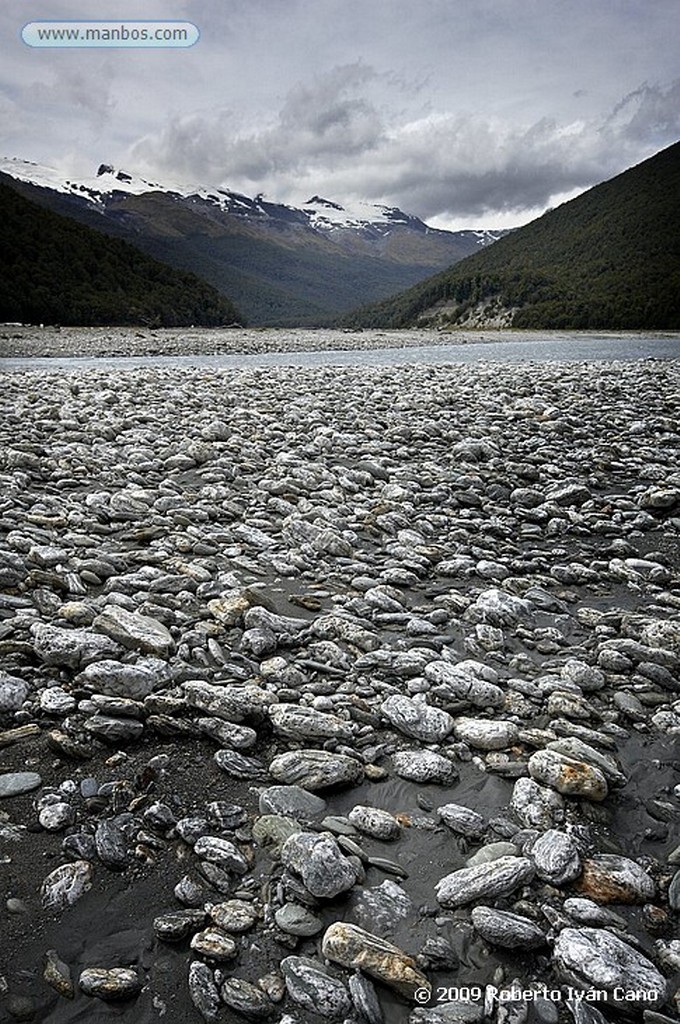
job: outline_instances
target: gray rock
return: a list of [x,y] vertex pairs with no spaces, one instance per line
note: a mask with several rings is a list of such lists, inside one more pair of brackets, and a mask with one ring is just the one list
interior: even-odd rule
[[79,899],[91,888],[94,872],[90,863],[81,859],[62,865],[53,870],[43,881],[40,890],[41,901],[44,909],[50,911],[61,911],[66,907],[72,905]]
[[253,1020],[263,1020],[273,1012],[274,1006],[265,993],[256,986],[243,979],[230,977],[223,982],[220,988],[220,994],[223,1004],[236,1011],[240,1016]]
[[0,798],[5,798],[24,794],[42,786],[42,778],[37,772],[7,772],[0,775]]
[[408,697],[395,694],[387,698],[381,705],[381,711],[392,725],[407,736],[420,740],[426,743],[436,743],[441,741],[453,730],[454,719],[446,712],[430,706],[424,702],[414,700]]
[[207,905],[207,910],[212,921],[222,930],[235,934],[241,934],[251,929],[258,919],[257,911],[252,904],[240,899],[232,899],[217,904]]
[[308,750],[284,752],[274,758],[269,767],[270,774],[279,782],[297,785],[307,790],[315,791],[341,785],[351,785],[360,783],[364,776],[364,768],[360,761],[346,755],[333,753],[323,750]]
[[516,914],[488,907],[481,906],[473,908],[471,913],[472,921],[476,929],[485,941],[504,948],[531,949],[537,948],[546,944],[546,936],[536,924],[526,918]]
[[315,897],[332,898],[352,888],[357,879],[355,870],[340,849],[336,841],[330,833],[313,833],[299,832],[288,839],[282,848],[281,855],[283,863],[301,877],[306,887]]
[[390,932],[402,921],[409,917],[415,910],[413,902],[401,886],[388,878],[379,885],[355,890],[350,899],[353,922],[374,932],[383,935]]
[[311,818],[323,814],[327,806],[325,800],[299,786],[292,785],[290,786],[272,786],[260,791],[259,802],[259,809],[262,814],[270,813],[271,814],[295,817]]
[[521,778],[515,782],[511,799],[511,808],[518,819],[525,827],[546,830],[561,822],[564,816],[564,801],[558,793],[547,787],[541,785],[533,779]]
[[220,963],[234,959],[237,955],[238,951],[236,943],[229,935],[217,928],[208,928],[194,934],[190,943],[191,949],[202,956]]
[[110,638],[84,629],[63,629],[44,623],[35,623],[31,628],[34,649],[37,655],[44,664],[62,666],[74,669],[85,668],[90,662],[110,658],[115,658],[124,653],[121,647]]
[[515,597],[497,588],[490,588],[479,595],[468,610],[469,616],[475,620],[490,624],[498,627],[515,625],[530,618],[532,607],[530,602]]
[[109,1001],[128,999],[135,995],[141,990],[142,984],[137,972],[131,968],[115,967],[111,968],[95,967],[88,967],[81,972],[79,980],[79,987],[87,995]]
[[282,960],[281,969],[284,976],[288,993],[293,1000],[306,1010],[332,1020],[343,1020],[352,1009],[348,991],[343,982],[315,961],[307,957],[289,956]]
[[269,708],[269,712],[274,731],[285,738],[297,741],[315,741],[325,739],[336,739],[351,743],[353,737],[353,730],[351,724],[337,716],[318,711],[313,708],[290,705],[276,705]]
[[425,668],[424,675],[432,685],[432,691],[439,699],[451,701],[464,700],[477,707],[499,707],[503,705],[505,698],[502,690],[492,682],[481,677],[476,667],[478,663],[470,662],[462,662],[455,665],[449,661],[431,661]]
[[500,720],[489,720],[466,718],[458,718],[455,724],[454,731],[456,738],[475,748],[486,751],[503,750],[517,743],[519,736],[519,729],[513,722]]
[[41,711],[51,715],[62,716],[69,714],[76,708],[77,702],[75,698],[60,687],[54,686],[43,691],[40,696],[40,705]]
[[153,921],[153,928],[156,935],[160,940],[171,943],[180,941],[202,928],[205,922],[206,916],[205,911],[199,908],[193,909],[188,908],[183,910],[170,912],[156,916]]
[[203,1018],[208,1024],[217,1021],[220,1008],[220,995],[214,979],[213,973],[207,965],[198,961],[193,961],[190,966],[188,979],[189,991],[192,1002]]
[[528,769],[531,777],[536,781],[550,786],[563,795],[575,796],[597,802],[604,800],[608,794],[607,782],[600,769],[589,764],[553,750],[544,749],[536,752],[529,758]]
[[515,844],[508,842],[501,841],[483,845],[476,853],[467,859],[466,866],[471,867],[481,864],[489,863],[502,857],[519,855],[519,849]]
[[275,856],[290,836],[304,829],[296,819],[279,815],[263,815],[253,824],[253,839],[259,846],[268,850],[270,856]]
[[144,730],[143,723],[131,718],[120,718],[109,715],[97,714],[85,721],[85,729],[98,738],[111,745],[126,744],[140,738]]
[[453,908],[466,905],[476,900],[492,898],[508,894],[534,877],[535,869],[531,859],[520,857],[502,857],[488,863],[468,868],[460,869],[444,877],[435,885],[436,898],[442,906]]
[[66,963],[60,958],[56,950],[50,949],[45,953],[46,962],[43,974],[43,978],[47,984],[51,987],[59,994],[66,998],[72,999],[75,995],[75,990],[71,975],[70,969]]
[[191,681],[183,684],[182,688],[187,704],[207,713],[238,724],[250,720],[257,724],[262,721],[270,704],[275,703],[277,699],[275,695],[254,685],[246,685],[239,687],[231,685],[217,686],[200,681]]
[[63,801],[59,801],[42,808],[39,814],[39,822],[42,828],[50,832],[56,832],[61,831],[73,823],[75,816],[73,809],[70,804]]
[[605,676],[600,670],[585,663],[577,659],[571,658],[562,667],[560,671],[561,677],[567,681],[576,685],[584,692],[593,692],[601,690],[605,684]]
[[605,991],[609,1001],[620,1008],[649,1008],[655,1005],[662,1005],[666,997],[668,987],[665,979],[648,959],[621,939],[603,929],[593,928],[564,928],[555,941],[554,954],[555,966],[579,988],[592,986]]
[[95,840],[97,855],[105,865],[113,870],[124,870],[132,859],[128,849],[128,842],[126,837],[125,826],[128,822],[126,814],[115,818],[105,819],[98,824],[95,834]]
[[374,985],[358,971],[349,978],[349,989],[354,1007],[360,1019],[368,1024],[384,1024],[384,1019],[378,996]]
[[402,833],[402,827],[392,814],[384,810],[367,806],[357,805],[349,813],[348,817],[350,822],[361,832],[374,838],[386,841],[390,841],[398,839]]
[[161,659],[148,657],[141,659],[135,664],[131,665],[109,659],[94,662],[86,667],[76,678],[75,683],[91,691],[111,696],[142,700],[162,686],[167,684],[170,678],[167,663]]
[[454,781],[458,776],[458,771],[449,759],[437,753],[427,750],[409,750],[396,752],[392,756],[392,762],[395,772],[401,777],[408,780],[423,783],[429,782],[447,785]]
[[575,843],[566,833],[551,829],[544,832],[532,847],[530,855],[536,865],[536,873],[539,878],[556,886],[564,885],[576,879],[581,874],[581,860]]
[[278,927],[284,932],[301,937],[312,937],[324,928],[323,921],[306,908],[298,904],[289,902],[275,912],[275,920]]
[[30,689],[29,684],[21,678],[9,674],[0,670],[0,713],[16,711],[20,708],[28,696]]
[[654,899],[656,894],[656,887],[654,881],[635,861],[622,856],[611,854],[597,854],[583,861],[583,871],[578,883],[579,891],[599,903],[644,903]]
[[343,922],[335,922],[324,933],[322,948],[323,956],[348,968],[357,968],[411,1000],[415,998],[415,992],[419,989],[432,990],[429,981],[417,968],[414,960],[398,947],[384,939],[354,925]]
[[200,731],[225,747],[240,750],[248,749],[254,746],[257,740],[257,734],[255,730],[247,726],[229,722],[216,718],[210,717],[197,719],[196,724]]
[[118,605],[108,605],[103,612],[94,619],[92,626],[95,631],[109,637],[127,649],[137,650],[164,659],[169,657],[174,651],[174,641],[168,629],[160,622],[146,615],[130,611]]
[[194,852],[198,857],[211,863],[217,864],[226,870],[240,875],[248,872],[248,862],[236,845],[228,840],[211,836],[201,836],[194,845]]
[[668,901],[671,908],[676,911],[680,910],[680,871],[675,873],[669,885],[668,892]]
[[442,820],[453,832],[471,839],[478,839],[482,837],[486,829],[486,823],[482,815],[464,806],[454,803],[450,803],[437,808],[437,812]]

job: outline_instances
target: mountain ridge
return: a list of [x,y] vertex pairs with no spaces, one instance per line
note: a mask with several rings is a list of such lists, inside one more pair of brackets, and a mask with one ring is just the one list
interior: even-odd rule
[[680,329],[680,141],[639,164],[550,211],[487,248],[382,303],[355,310],[340,322],[353,327],[407,327],[417,325],[457,328],[490,327],[602,329]]
[[495,241],[505,232],[467,231],[455,233],[433,228],[395,207],[359,203],[343,205],[315,194],[302,208],[271,202],[261,195],[252,198],[231,190],[157,183],[102,163],[96,176],[75,180],[28,161],[0,160],[0,179],[33,201],[115,237],[123,238],[153,257],[176,268],[196,273],[236,304],[250,324],[278,326],[325,326],[356,306],[387,297]]

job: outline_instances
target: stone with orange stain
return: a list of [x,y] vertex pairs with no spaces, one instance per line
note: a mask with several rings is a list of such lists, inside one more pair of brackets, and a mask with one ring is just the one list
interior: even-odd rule
[[536,781],[550,786],[563,795],[578,797],[597,802],[604,800],[608,794],[607,782],[601,771],[593,765],[573,758],[554,750],[544,749],[537,752],[530,757],[528,764],[529,775]]
[[636,862],[626,857],[609,854],[600,854],[584,860],[582,874],[576,885],[577,889],[585,895],[600,903],[642,904],[654,899],[656,892],[655,883]]

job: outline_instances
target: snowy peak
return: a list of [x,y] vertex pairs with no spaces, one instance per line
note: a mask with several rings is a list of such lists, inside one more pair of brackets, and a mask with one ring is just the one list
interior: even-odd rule
[[[282,225],[296,225],[339,239],[345,238],[350,234],[373,240],[385,238],[396,229],[407,229],[421,235],[448,236],[452,233],[430,227],[420,219],[394,207],[357,200],[342,204],[316,194],[299,207],[269,201],[261,194],[252,198],[226,188],[153,181],[108,163],[100,164],[94,176],[76,180],[66,177],[56,169],[15,158],[0,159],[0,172],[20,181],[82,200],[92,207],[102,210],[112,203],[130,196],[160,193],[181,201],[206,204],[222,213],[255,222]],[[481,248],[498,238],[503,232],[478,231],[455,234],[470,234]]]

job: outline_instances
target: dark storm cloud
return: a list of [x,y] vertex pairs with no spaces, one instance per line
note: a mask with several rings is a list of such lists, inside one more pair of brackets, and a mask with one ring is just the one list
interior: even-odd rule
[[[100,162],[115,162],[156,179],[229,187],[297,203],[317,192],[339,201],[361,198],[396,205],[442,225],[520,223],[553,204],[646,158],[680,137],[677,41],[680,24],[679,0],[423,0],[203,0],[116,0],[116,18],[189,19],[201,28],[200,43],[186,51],[30,50],[19,41],[19,30],[28,17],[25,0],[6,0],[0,7],[0,99],[5,153],[51,164],[70,174],[92,172]],[[92,0],[50,0],[50,18],[93,18]]]

